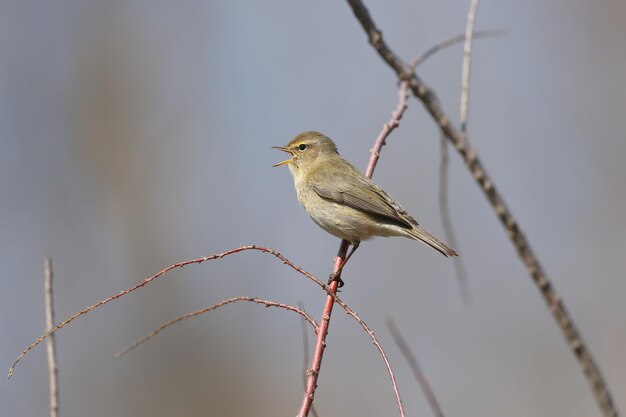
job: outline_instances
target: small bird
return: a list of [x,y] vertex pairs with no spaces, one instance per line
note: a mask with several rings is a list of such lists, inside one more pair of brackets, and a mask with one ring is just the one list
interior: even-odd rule
[[291,154],[292,157],[273,166],[287,165],[293,177],[298,200],[315,223],[328,232],[351,243],[352,249],[338,271],[330,277],[329,283],[333,280],[337,280],[340,286],[344,285],[339,276],[343,267],[362,241],[377,236],[387,237],[394,236],[402,236],[425,243],[445,256],[457,256],[457,253],[434,236],[420,228],[415,219],[408,214],[398,202],[346,160],[341,157],[334,142],[323,134],[313,131],[308,131],[299,134],[292,139],[287,146],[274,148]]

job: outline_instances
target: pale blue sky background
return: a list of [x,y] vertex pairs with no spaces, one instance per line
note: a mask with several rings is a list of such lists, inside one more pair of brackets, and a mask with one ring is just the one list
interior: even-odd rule
[[[317,129],[334,138],[344,156],[364,168],[372,143],[397,100],[395,76],[374,53],[345,2],[241,1],[5,1],[0,2],[0,343],[0,362],[6,369],[20,350],[41,334],[44,324],[42,271],[44,255],[53,256],[58,320],[173,263],[250,243],[272,246],[323,279],[329,272],[339,241],[316,227],[298,205],[287,170],[270,168],[283,157],[269,146],[285,144],[299,131]],[[476,28],[507,30],[505,37],[477,41],[473,60],[470,136],[593,351],[622,411],[626,409],[625,197],[626,5],[623,1],[481,1]],[[433,251],[404,239],[378,239],[363,245],[346,271],[344,297],[377,333],[395,365],[408,415],[429,415],[428,407],[384,325],[385,317],[395,317],[419,359],[448,416],[586,416],[599,414],[577,365],[486,201],[456,155],[451,156],[451,204],[474,299],[471,309],[461,303],[451,264]],[[165,320],[235,295],[257,296],[295,304],[301,300],[317,319],[324,299],[319,289],[271,258],[249,253],[212,263],[187,268],[81,319],[58,334],[62,416],[293,416],[301,400],[302,343],[298,318],[284,312],[239,304],[177,326],[121,360],[112,354]],[[316,401],[320,415],[394,415],[396,408],[382,361],[357,324],[340,311],[333,321]],[[374,177],[429,230],[442,236],[437,206],[438,132],[418,102],[412,100],[402,124],[390,139]],[[391,45],[408,61],[443,38],[463,32],[469,2],[370,1],[366,4]],[[48,400],[45,349],[39,348],[23,361],[12,380],[0,383],[0,403],[6,416],[46,415]],[[448,114],[457,119],[462,48],[458,46],[436,55],[418,71],[436,89]]]

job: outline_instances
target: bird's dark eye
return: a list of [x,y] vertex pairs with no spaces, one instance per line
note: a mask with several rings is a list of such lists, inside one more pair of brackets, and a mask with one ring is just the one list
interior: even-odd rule
[[306,148],[307,147],[306,144],[300,144],[298,147],[299,150],[304,151]]

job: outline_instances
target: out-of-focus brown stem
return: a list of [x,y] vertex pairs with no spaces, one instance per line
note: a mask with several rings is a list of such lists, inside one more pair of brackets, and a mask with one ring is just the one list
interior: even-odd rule
[[[50,417],[57,417],[59,413],[58,369],[56,354],[56,345],[54,336],[52,333],[48,340],[47,347],[49,382],[50,412]],[[46,332],[51,332],[54,327],[53,281],[52,260],[46,256],[44,264],[44,279],[45,301],[46,323]]]
[[[333,293],[327,296],[326,302],[320,322],[312,364],[311,368],[307,371],[308,375],[308,379],[305,393],[299,413],[297,417],[307,417],[313,402],[320,369],[326,344],[326,338],[335,300],[335,296],[337,291],[338,281],[333,281],[330,285],[329,291]],[[399,101],[397,106],[392,113],[390,120],[384,125],[371,150],[369,162],[365,172],[365,175],[371,178],[380,157],[380,153],[382,148],[385,144],[387,138],[392,131],[399,126],[399,123],[407,107],[407,103],[409,83],[405,81],[401,81],[399,89]],[[345,259],[350,242],[342,240],[338,253],[335,259],[333,274],[338,271]],[[394,391],[401,416],[404,416],[404,411],[395,379],[394,375],[391,371],[390,374],[394,387]],[[386,362],[386,356],[380,348],[383,357]]]
[[609,388],[582,337],[575,325],[561,298],[557,293],[517,221],[497,190],[492,179],[487,173],[477,153],[470,144],[468,138],[455,127],[442,109],[436,93],[418,77],[412,67],[406,64],[384,41],[382,33],[376,26],[367,9],[361,0],[347,0],[361,26],[366,33],[370,43],[380,56],[394,71],[400,81],[408,81],[414,96],[421,100],[425,108],[457,151],[480,187],[501,222],[524,265],[539,291],[559,328],[581,367],[601,412],[606,417],[617,417],[619,414],[612,398]]
[[430,406],[435,416],[436,417],[445,417],[437,399],[416,358],[407,343],[404,339],[400,331],[395,323],[393,319],[387,319],[387,325],[395,342],[408,363]]

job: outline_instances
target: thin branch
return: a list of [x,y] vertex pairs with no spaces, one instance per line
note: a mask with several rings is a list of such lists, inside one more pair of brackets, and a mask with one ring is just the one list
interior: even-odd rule
[[397,382],[393,370],[386,354],[380,343],[373,332],[354,310],[353,310],[335,294],[332,295],[336,303],[342,307],[347,314],[357,321],[368,335],[376,348],[379,352],[384,362],[391,380],[394,393],[401,417],[405,416]]
[[[376,339],[373,333],[358,316],[355,312],[348,307],[336,294],[336,280],[330,285],[325,284],[309,272],[298,266],[278,252],[272,249],[256,245],[247,245],[220,253],[174,264],[145,279],[136,285],[98,302],[76,313],[47,332],[25,349],[14,362],[12,367],[10,368],[8,377],[10,378],[16,366],[22,357],[43,341],[51,337],[59,330],[76,319],[105,304],[144,286],[174,269],[193,264],[199,264],[207,261],[219,259],[231,255],[252,250],[271,255],[278,259],[291,268],[316,284],[332,298],[333,302],[338,304],[350,315],[357,320],[368,334],[383,356],[397,399],[399,399],[397,384],[392,369],[380,344]],[[324,322],[317,327],[319,333]]]
[[[469,109],[471,55],[474,26],[479,0],[471,0],[470,8],[468,14],[464,39],[461,85],[460,108],[460,130],[467,138],[467,128]],[[448,151],[446,137],[441,133],[440,140],[440,172],[439,195],[439,205],[444,232],[447,240],[455,247],[460,248],[454,228],[449,206],[448,177]],[[462,297],[466,305],[472,304],[469,291],[467,273],[463,261],[460,256],[453,259],[457,280],[461,290]]]
[[433,412],[436,417],[445,417],[433,391],[423,373],[416,358],[393,320],[390,317],[387,321],[387,325],[394,340],[409,365],[425,396]]
[[25,355],[42,342],[73,321],[81,317],[95,309],[134,291],[141,288],[174,269],[181,268],[193,264],[199,264],[218,259],[241,252],[253,250],[272,255],[282,261],[282,262],[314,282],[320,282],[314,276],[292,262],[276,251],[269,248],[256,245],[246,245],[228,251],[178,263],[171,265],[148,278],[125,290],[117,293],[99,301],[92,305],[74,314],[41,336],[34,342],[21,352],[14,362],[9,370],[7,378],[12,376],[16,366]]
[[[440,136],[440,154],[439,177],[439,190],[438,199],[441,219],[446,239],[453,248],[461,249],[457,239],[450,212],[448,194],[448,145],[445,137],[442,132]],[[453,264],[462,299],[466,306],[471,305],[471,294],[469,290],[467,273],[464,263],[463,256],[453,257]]]
[[[220,253],[174,264],[145,279],[134,286],[102,300],[76,313],[47,332],[25,349],[22,352],[14,362],[9,371],[8,377],[11,377],[17,364],[28,352],[53,335],[59,330],[78,318],[99,307],[109,302],[132,292],[148,284],[172,270],[178,268],[193,264],[200,264],[204,262],[219,259],[231,255],[252,250],[271,255],[278,259],[283,263],[313,282],[317,285],[331,297],[334,303],[336,302],[363,326],[364,324],[358,317],[332,290],[336,291],[336,281],[329,285],[325,284],[309,272],[298,266],[279,252],[269,248],[256,245],[246,245]],[[391,368],[385,357],[384,357],[388,372],[395,392],[397,392],[397,384]],[[324,322],[322,320],[322,324],[318,326],[318,334]],[[370,332],[369,336],[375,340],[374,334]],[[379,352],[382,349],[378,343]]]
[[157,328],[116,354],[116,358],[124,355],[155,336],[162,331],[171,326],[188,318],[195,317],[227,305],[242,301],[254,303],[262,305],[266,307],[274,307],[297,313],[314,328],[316,333],[319,327],[315,320],[304,310],[291,305],[253,297],[240,296],[227,299],[208,307],[179,316],[162,324]]
[[469,107],[470,76],[471,68],[471,52],[474,26],[479,0],[471,0],[470,9],[468,13],[463,54],[462,75],[462,81],[460,105],[460,128],[461,132],[467,134],[467,127]]
[[[417,58],[411,61],[410,65],[413,70],[417,67],[422,64],[434,54],[453,45],[464,42],[466,38],[466,34],[459,34],[444,40],[434,45]],[[474,39],[495,37],[503,35],[505,32],[501,30],[480,30],[472,32]]]
[[390,120],[386,123],[384,125],[375,142],[373,147],[370,151],[371,156],[367,167],[365,173],[368,178],[371,178],[375,169],[380,156],[381,149],[386,144],[386,140],[390,133],[398,127],[404,113],[407,108],[408,92],[408,82],[402,81],[400,84],[398,91],[398,95],[399,99],[396,107],[392,112]]
[[413,94],[420,99],[428,112],[460,155],[482,190],[505,229],[519,256],[536,285],[574,355],[577,359],[590,386],[597,403],[604,417],[618,417],[618,412],[613,402],[609,389],[564,304],[551,283],[515,218],[496,189],[493,181],[488,175],[476,152],[463,133],[456,129],[442,109],[436,94],[418,77],[410,66],[405,64],[389,47],[383,40],[382,34],[373,21],[367,9],[360,0],[347,0],[359,22],[368,36],[370,43],[382,58],[394,71],[400,80],[408,80]]
[[[332,281],[329,292],[323,312],[312,363],[304,396],[301,407],[298,413],[298,417],[307,417],[313,402],[323,355],[326,345],[326,338],[334,304],[338,299],[336,294],[338,282]],[[390,120],[386,123],[377,138],[373,147],[370,151],[370,159],[364,175],[371,178],[379,158],[381,150],[384,145],[389,134],[397,127],[407,107],[408,89],[408,82],[402,81],[399,88],[399,103],[392,113]],[[392,382],[400,415],[404,417],[404,410],[394,375],[385,355],[377,341],[373,342],[380,351],[387,366]],[[337,272],[344,262],[349,244],[347,240],[342,240],[335,262],[333,272]],[[355,314],[354,318],[369,332],[367,326]],[[349,313],[346,305],[344,309]]]
[[[47,342],[47,353],[49,381],[50,417],[58,417],[59,413],[58,367],[56,355],[56,345],[53,333]],[[53,280],[52,261],[50,257],[46,257],[44,264],[44,280],[45,302],[46,324],[46,331],[49,332],[53,329],[54,325],[53,284]]]
[[[314,353],[311,367],[308,371],[307,383],[305,393],[302,404],[298,413],[297,417],[307,417],[313,404],[314,394],[317,387],[317,381],[326,344],[326,338],[335,301],[337,290],[339,284],[338,280],[333,280],[329,286],[325,286],[320,282],[323,288],[327,288],[328,293],[320,322],[320,326],[318,331]],[[339,271],[341,266],[346,258],[349,242],[342,239],[334,264],[333,273]]]

